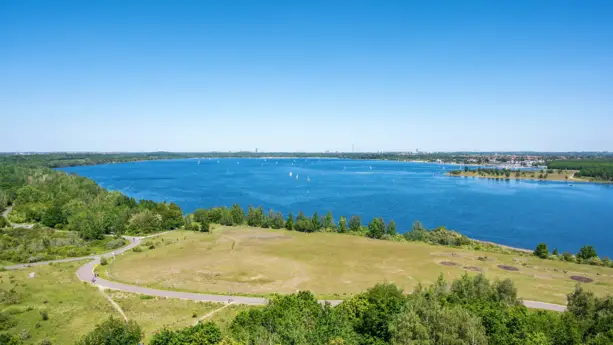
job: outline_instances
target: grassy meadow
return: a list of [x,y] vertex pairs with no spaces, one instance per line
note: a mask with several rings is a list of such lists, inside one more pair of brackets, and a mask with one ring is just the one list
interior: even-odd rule
[[233,305],[227,306],[224,304],[157,297],[141,295],[109,290],[106,292],[122,309],[128,318],[137,322],[142,328],[145,335],[144,338],[145,343],[148,343],[154,333],[164,328],[175,329],[180,329],[194,324],[204,317],[208,320],[212,320],[217,322],[221,325],[225,325],[229,323],[237,313],[251,307],[245,306]]
[[[78,280],[75,271],[85,262],[75,262],[50,265],[36,266],[20,270],[0,272],[0,331],[5,331],[23,338],[24,344],[38,344],[46,338],[53,344],[72,344],[93,329],[96,325],[110,316],[121,317],[96,287]],[[210,313],[224,306],[223,304],[207,303],[177,299],[167,299],[115,291],[107,290],[104,292],[119,305],[129,319],[134,320],[141,326],[145,334],[144,340],[148,341],[155,332],[163,328],[179,329],[193,324]],[[245,306],[230,305],[206,318],[217,322],[225,328],[237,313],[251,307]],[[49,319],[43,320],[42,312],[46,312]],[[34,272],[34,277],[28,277]]]
[[[26,344],[39,344],[43,339],[48,339],[54,344],[71,344],[90,331],[97,324],[111,315],[120,316],[117,312],[101,294],[98,290],[85,283],[79,281],[75,272],[84,262],[73,262],[60,264],[36,266],[20,270],[0,272],[0,310],[9,320],[1,326],[6,331],[22,338]],[[43,320],[42,312],[46,312],[49,320]],[[30,273],[34,273],[34,277],[30,278]]]
[[[520,296],[526,299],[565,304],[567,293],[572,291],[576,283],[570,276],[581,276],[593,279],[586,287],[601,296],[613,292],[613,269],[609,268],[538,259],[532,255],[491,253],[446,247],[414,242],[391,242],[331,233],[309,233],[241,227],[217,227],[212,234],[177,230],[166,234],[145,246],[143,252],[127,252],[104,269],[110,278],[123,282],[158,288],[200,292],[209,292],[254,295],[267,295],[273,293],[289,293],[308,289],[321,298],[342,298],[361,292],[379,282],[385,281],[392,282],[409,291],[419,284],[432,284],[441,273],[450,281],[467,272],[474,275],[481,270],[490,279],[512,278],[518,288]],[[518,271],[502,270],[499,265],[513,266]]]

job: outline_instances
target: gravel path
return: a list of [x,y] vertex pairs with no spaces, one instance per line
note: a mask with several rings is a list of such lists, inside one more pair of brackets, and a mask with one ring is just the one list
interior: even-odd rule
[[[252,305],[265,305],[267,302],[266,298],[258,297],[234,296],[195,293],[156,289],[110,281],[98,277],[93,284],[97,287],[153,296],[169,298],[177,298],[198,301]],[[82,281],[91,282],[94,275],[93,271],[96,265],[100,264],[100,258],[105,257],[109,258],[118,255],[135,247],[144,239],[161,235],[166,233],[161,233],[143,237],[125,236],[123,237],[131,242],[128,245],[106,254],[56,260],[39,262],[28,264],[22,264],[10,266],[6,266],[5,269],[12,270],[52,263],[69,262],[87,260],[92,260],[79,268],[76,273],[78,278]],[[529,308],[551,310],[551,311],[562,312],[566,310],[566,306],[536,301],[525,300],[524,305]],[[328,302],[334,305],[340,304],[342,300],[321,300],[322,303]]]

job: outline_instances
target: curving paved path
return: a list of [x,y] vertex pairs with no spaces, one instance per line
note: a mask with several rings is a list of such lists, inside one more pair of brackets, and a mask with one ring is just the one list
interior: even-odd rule
[[[195,293],[156,289],[121,283],[107,280],[97,277],[93,285],[103,288],[140,294],[169,298],[177,298],[197,301],[240,304],[251,305],[264,305],[268,302],[266,298],[258,297],[234,296]],[[6,266],[5,269],[12,270],[54,263],[69,262],[87,260],[92,260],[81,267],[76,272],[78,278],[82,281],[91,282],[94,275],[93,270],[100,262],[101,257],[111,257],[125,252],[137,246],[144,239],[161,235],[166,233],[157,234],[143,237],[125,236],[123,237],[131,242],[129,244],[112,252],[98,255],[39,262],[27,264],[22,264],[10,266]],[[566,310],[566,306],[536,301],[525,300],[523,303],[528,308],[549,310],[558,312],[562,312]],[[321,303],[328,302],[334,305],[340,304],[343,300],[322,300]]]
[[8,213],[13,209],[14,205],[12,205],[8,207],[3,211],[2,216],[3,217],[6,219],[13,228],[32,228],[33,226],[33,224],[28,224],[12,223],[8,218]]

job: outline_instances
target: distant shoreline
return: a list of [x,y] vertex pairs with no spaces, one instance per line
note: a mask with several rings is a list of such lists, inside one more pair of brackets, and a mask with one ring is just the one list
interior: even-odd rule
[[[520,180],[537,181],[560,182],[564,182],[569,184],[578,183],[612,184],[612,181],[590,180],[582,179],[574,177],[575,171],[570,174],[550,174],[546,177],[541,178],[537,176],[529,176],[524,174],[516,177],[513,171],[509,177],[502,175],[504,176],[489,174],[480,174],[476,171],[467,171],[469,172],[461,171],[456,173],[450,172],[445,173],[447,176],[456,177],[488,179],[505,180]],[[564,178],[561,176],[568,176],[568,178]]]

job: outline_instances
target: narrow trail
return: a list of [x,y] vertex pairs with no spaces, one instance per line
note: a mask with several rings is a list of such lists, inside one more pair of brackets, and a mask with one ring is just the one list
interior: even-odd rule
[[107,294],[106,295],[105,288],[98,286],[98,289],[101,294],[106,298],[117,311],[121,314],[125,321],[128,321],[128,317],[127,317],[122,309],[112,298],[112,297]]
[[234,303],[232,302],[228,302],[230,303],[227,303],[221,307],[212,311],[201,317],[193,324],[197,324],[200,322],[209,318],[218,312],[228,307]]
[[8,215],[12,209],[13,209],[14,205],[12,205],[8,207],[3,211],[2,215],[9,223],[13,228],[32,228],[33,226],[33,224],[29,224],[13,223],[8,219]]
[[[260,297],[234,296],[211,294],[206,294],[156,289],[110,281],[97,277],[94,281],[94,267],[100,263],[100,257],[110,258],[123,253],[139,245],[143,239],[159,236],[169,232],[164,232],[156,234],[142,237],[128,236],[123,237],[131,242],[129,244],[110,253],[81,257],[47,261],[9,266],[3,267],[8,270],[12,270],[54,263],[91,260],[79,268],[76,273],[77,277],[82,281],[86,282],[90,282],[95,286],[101,288],[168,298],[175,298],[198,301],[232,304],[255,305],[265,305],[268,299]],[[567,306],[536,301],[525,300],[524,305],[529,308],[551,310],[549,311],[564,312]],[[341,304],[342,300],[322,300],[319,302],[335,305]]]

